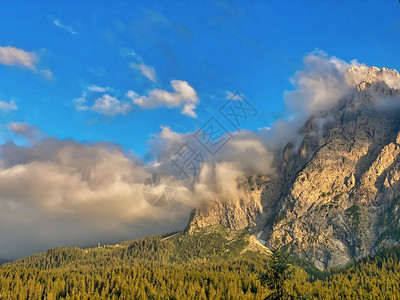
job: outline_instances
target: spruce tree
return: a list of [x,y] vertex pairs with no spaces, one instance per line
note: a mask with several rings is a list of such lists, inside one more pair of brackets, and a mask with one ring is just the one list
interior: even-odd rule
[[290,299],[295,298],[291,295],[285,291],[285,281],[291,278],[293,272],[288,260],[290,255],[285,251],[284,251],[279,243],[275,243],[277,244],[272,248],[271,253],[269,257],[269,265],[267,271],[264,273],[260,273],[258,278],[262,284],[266,286],[273,292],[265,298],[269,300],[278,299]]

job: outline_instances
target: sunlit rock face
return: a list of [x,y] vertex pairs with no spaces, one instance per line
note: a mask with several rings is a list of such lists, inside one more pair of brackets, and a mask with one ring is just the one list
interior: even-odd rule
[[288,246],[291,252],[312,262],[319,268],[342,265],[352,259],[357,259],[376,252],[383,245],[400,244],[400,76],[396,70],[373,68],[360,65],[351,67],[343,74],[349,86],[349,91],[330,108],[312,115],[299,131],[301,138],[286,144],[277,160],[279,160],[277,175],[266,177],[252,176],[240,184],[246,192],[233,199],[213,199],[204,203],[193,212],[189,226],[189,231],[215,224],[221,224],[236,229],[248,228],[259,239],[269,245],[278,239]]

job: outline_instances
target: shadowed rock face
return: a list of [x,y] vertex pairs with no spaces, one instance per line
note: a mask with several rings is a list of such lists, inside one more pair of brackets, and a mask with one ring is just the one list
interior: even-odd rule
[[217,224],[221,224],[234,229],[247,228],[268,244],[277,239],[288,245],[291,252],[308,259],[321,269],[331,266],[342,265],[352,259],[357,259],[376,252],[383,245],[400,244],[400,106],[390,104],[397,102],[396,97],[400,98],[400,90],[388,87],[386,83],[378,80],[374,74],[381,71],[375,67],[365,71],[365,80],[328,111],[312,116],[301,129],[302,140],[300,144],[293,142],[288,143],[282,152],[279,167],[279,174],[275,177],[251,177],[242,185],[246,192],[235,199],[207,201],[193,212],[188,228],[190,232],[197,228]]

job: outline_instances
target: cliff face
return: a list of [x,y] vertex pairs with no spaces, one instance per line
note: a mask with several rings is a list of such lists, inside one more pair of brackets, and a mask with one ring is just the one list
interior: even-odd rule
[[238,230],[251,227],[253,231],[261,225],[266,215],[271,216],[271,210],[265,210],[264,207],[271,203],[277,196],[280,191],[279,186],[279,182],[271,178],[262,176],[254,176],[239,183],[243,192],[242,195],[228,199],[212,199],[201,203],[199,207],[192,212],[191,218],[187,230],[189,233],[193,233],[198,228],[203,228],[212,225],[220,224],[233,229]]
[[[385,230],[382,223],[382,218],[386,213],[394,216],[393,202],[400,193],[396,180],[399,175],[399,157],[400,145],[399,124],[400,116],[378,106],[377,99],[386,96],[396,96],[400,92],[389,88],[382,82],[370,84],[363,83],[357,87],[356,93],[352,97],[345,99],[329,113],[331,118],[322,128],[320,133],[306,129],[316,127],[306,124],[304,139],[299,149],[288,148],[286,154],[289,158],[283,165],[283,179],[291,182],[289,188],[283,191],[278,216],[275,220],[269,240],[277,238],[290,245],[293,252],[307,258],[320,268],[343,264],[353,258],[359,258],[374,252],[384,242],[392,243],[395,236],[384,234]],[[304,163],[286,172],[292,161],[304,161],[303,157],[311,157]],[[394,225],[389,230],[396,230]],[[318,122],[314,119],[308,122]]]
[[362,67],[358,69],[350,68],[347,72],[359,81],[354,89],[331,109],[311,117],[301,129],[301,143],[289,142],[282,152],[279,173],[276,178],[256,177],[250,178],[244,185],[247,191],[244,196],[223,201],[215,200],[205,203],[193,212],[188,231],[192,231],[199,227],[221,224],[234,229],[247,228],[268,245],[278,238],[295,254],[308,259],[320,268],[344,264],[351,259],[357,259],[376,252],[382,245],[400,244],[400,109],[395,109],[397,104],[396,97],[400,97],[400,90],[381,81],[387,71],[400,79],[398,73],[392,70]]

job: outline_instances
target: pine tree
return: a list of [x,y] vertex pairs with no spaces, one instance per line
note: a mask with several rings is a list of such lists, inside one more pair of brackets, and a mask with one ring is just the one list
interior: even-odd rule
[[283,250],[281,246],[278,243],[277,246],[273,247],[269,258],[269,265],[267,271],[264,273],[260,273],[258,278],[262,284],[266,286],[273,292],[265,298],[269,300],[278,299],[290,299],[294,297],[288,294],[285,290],[285,281],[291,278],[293,272],[288,260],[289,254]]

